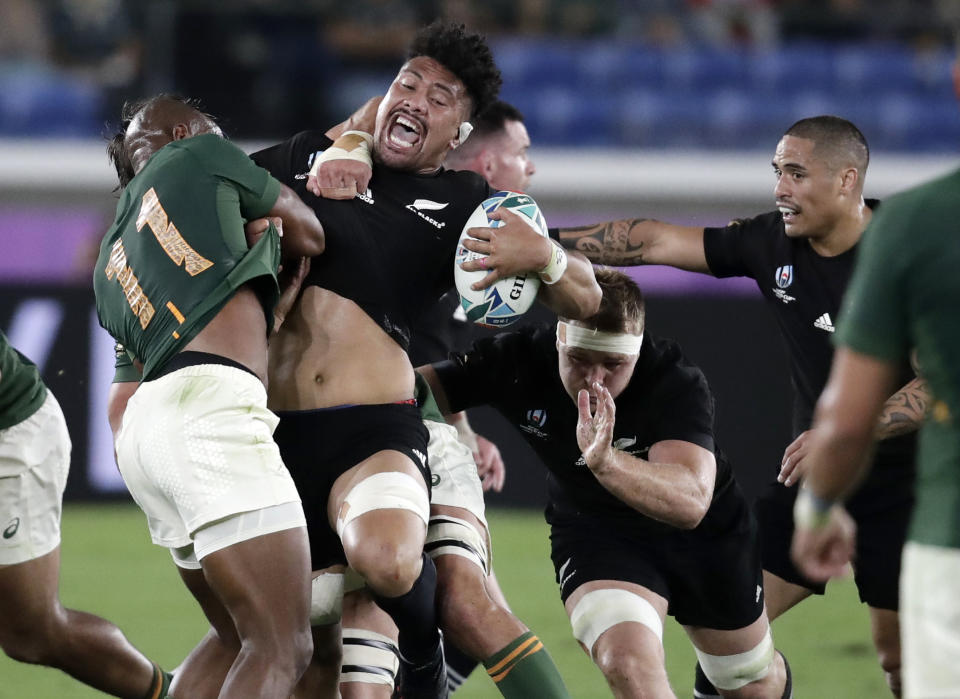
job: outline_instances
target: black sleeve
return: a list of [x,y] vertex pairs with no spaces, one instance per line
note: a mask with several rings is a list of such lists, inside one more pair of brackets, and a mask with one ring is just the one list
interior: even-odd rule
[[495,402],[508,387],[516,386],[529,363],[537,361],[531,330],[524,331],[503,333],[477,341],[468,352],[452,354],[450,359],[432,365],[436,372],[446,395],[452,412],[458,412],[469,407]]
[[771,234],[777,231],[778,226],[782,228],[782,218],[779,212],[772,212],[752,218],[734,220],[724,228],[704,228],[704,250],[706,261],[713,275],[720,278],[736,276],[743,276],[755,278],[766,260],[766,250],[771,240]]
[[658,406],[652,441],[679,440],[696,444],[711,452],[715,452],[714,429],[714,400],[706,379],[701,370],[684,358],[678,347],[674,345],[662,356],[663,366],[661,378],[652,389],[652,404]]
[[667,393],[668,398],[662,403],[663,409],[660,413],[657,427],[658,441],[671,440],[680,440],[696,444],[711,452],[716,451],[713,433],[714,415],[713,399],[704,377],[699,371],[686,369],[680,380],[673,382]]
[[295,179],[297,175],[306,175],[312,165],[314,158],[331,144],[330,139],[325,136],[323,132],[315,131],[303,131],[280,143],[250,154],[251,159],[258,165],[269,171],[273,176],[289,186]]

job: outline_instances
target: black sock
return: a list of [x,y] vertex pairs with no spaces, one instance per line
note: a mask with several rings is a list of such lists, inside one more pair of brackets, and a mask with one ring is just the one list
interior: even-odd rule
[[721,697],[719,692],[708,679],[702,669],[699,663],[696,664],[695,674],[694,695],[695,699],[713,699]]
[[432,659],[436,652],[439,640],[435,602],[436,580],[436,569],[432,560],[426,554],[422,554],[423,561],[421,574],[408,592],[398,597],[385,597],[375,593],[374,598],[377,603],[393,620],[399,631],[398,644],[401,655],[405,660],[414,665],[420,665]]
[[445,638],[443,644],[448,676],[448,685],[451,692],[460,687],[473,671],[480,663],[466,654]]

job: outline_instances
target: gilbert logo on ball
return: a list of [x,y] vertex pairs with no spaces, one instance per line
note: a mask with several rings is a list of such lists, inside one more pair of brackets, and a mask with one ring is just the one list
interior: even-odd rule
[[548,236],[547,224],[537,204],[528,194],[501,190],[481,203],[471,215],[463,227],[456,250],[454,276],[462,307],[468,319],[479,324],[496,327],[508,325],[516,320],[532,306],[540,285],[540,280],[536,273],[528,273],[502,278],[486,289],[474,290],[470,286],[487,276],[487,271],[482,270],[471,272],[464,271],[461,266],[464,262],[478,259],[485,256],[468,250],[462,245],[470,228],[478,227],[501,227],[503,222],[488,219],[488,214],[499,208],[506,208],[520,215],[523,221],[544,237]]

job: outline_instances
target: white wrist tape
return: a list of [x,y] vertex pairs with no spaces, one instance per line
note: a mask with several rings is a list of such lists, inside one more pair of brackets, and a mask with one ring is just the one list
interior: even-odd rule
[[577,347],[582,349],[629,355],[638,355],[642,346],[643,334],[637,335],[602,331],[570,324],[564,321],[558,321],[557,328],[557,338],[560,345],[566,346]]
[[801,487],[798,493],[794,506],[794,520],[796,526],[805,529],[817,529],[826,525],[830,519],[830,512],[835,502],[827,500],[816,495],[807,488]]
[[371,134],[360,131],[346,131],[334,141],[334,143],[315,159],[309,172],[310,176],[316,176],[318,168],[322,163],[333,160],[349,159],[363,163],[372,168],[371,150],[373,139]]
[[553,249],[550,260],[546,266],[538,272],[540,279],[545,283],[549,285],[557,283],[566,271],[568,264],[568,259],[565,251],[557,242],[550,240]]

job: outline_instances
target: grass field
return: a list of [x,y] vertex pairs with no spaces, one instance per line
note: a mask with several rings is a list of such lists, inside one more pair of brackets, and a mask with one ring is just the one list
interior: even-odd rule
[[[83,506],[67,506],[63,522],[61,594],[65,605],[104,615],[122,627],[132,642],[167,668],[175,666],[206,630],[201,614],[181,584],[167,552],[150,544],[142,514],[133,505]],[[867,609],[859,603],[851,581],[833,582],[826,598],[809,600],[774,624],[775,644],[789,657],[794,673],[795,697],[826,699],[869,699],[889,697],[871,647]],[[490,513],[497,574],[515,612],[542,638],[560,669],[573,697],[588,699],[611,696],[601,676],[573,640],[557,593],[549,560],[546,526],[538,512],[497,510]],[[56,671],[18,664],[0,655],[0,699],[89,699],[100,695]],[[668,621],[664,636],[669,674],[678,697],[691,697],[694,659],[692,648],[678,625]],[[477,671],[456,695],[460,699],[477,699],[500,696],[483,673]]]

